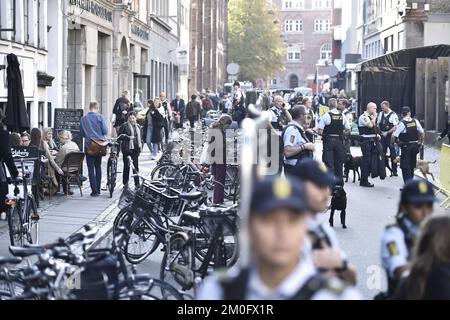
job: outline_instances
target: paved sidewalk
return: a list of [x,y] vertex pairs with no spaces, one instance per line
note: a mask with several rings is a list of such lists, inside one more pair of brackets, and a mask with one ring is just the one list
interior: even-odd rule
[[[91,197],[90,194],[89,180],[83,184],[83,197],[81,197],[78,188],[72,187],[73,196],[59,196],[53,197],[51,201],[42,201],[39,210],[41,217],[39,225],[39,243],[43,244],[53,242],[59,238],[66,238],[84,226],[89,223],[94,223],[100,227],[104,224],[113,219],[117,211],[117,203],[123,190],[122,178],[122,174],[118,173],[117,186],[113,198],[109,198],[109,191],[102,191],[102,195],[98,197]],[[6,221],[0,221],[0,255],[8,255],[9,237],[8,227]],[[140,171],[143,176],[149,175],[156,163],[155,161],[151,161],[149,153],[144,151],[140,158]],[[106,166],[107,158],[105,157],[102,165],[103,174],[102,189],[106,184]],[[118,171],[122,173],[123,161],[120,157]],[[134,183],[131,179],[130,185]],[[84,173],[87,175],[87,168]]]

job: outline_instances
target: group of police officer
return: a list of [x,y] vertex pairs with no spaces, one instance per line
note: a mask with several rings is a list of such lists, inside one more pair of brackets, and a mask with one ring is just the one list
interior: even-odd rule
[[[307,300],[314,299],[337,300],[360,299],[361,295],[355,287],[357,282],[355,270],[349,263],[346,255],[340,247],[334,230],[326,223],[323,216],[329,201],[331,188],[336,182],[336,177],[321,163],[312,159],[305,159],[288,174],[263,177],[254,183],[247,226],[249,236],[251,257],[248,265],[232,268],[226,272],[219,272],[206,279],[198,292],[197,299],[205,300]],[[432,212],[435,196],[430,182],[419,180],[409,180],[401,192],[401,198],[395,224],[387,226],[382,237],[381,259],[388,276],[388,293],[379,294],[376,298],[392,298],[400,281],[408,274],[412,249],[421,224]]]

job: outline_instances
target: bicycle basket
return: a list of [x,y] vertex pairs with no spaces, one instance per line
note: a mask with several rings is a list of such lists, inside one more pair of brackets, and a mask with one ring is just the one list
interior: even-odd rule
[[119,200],[118,207],[119,209],[123,209],[127,207],[133,203],[135,197],[135,193],[128,188],[127,188],[125,189],[124,189]]
[[179,198],[180,192],[172,188],[168,188],[160,189],[154,186],[150,186],[147,190],[147,195],[151,200],[153,204],[151,212],[158,215],[165,215],[169,217],[173,217],[178,216],[181,212],[180,208],[183,204],[182,200]]

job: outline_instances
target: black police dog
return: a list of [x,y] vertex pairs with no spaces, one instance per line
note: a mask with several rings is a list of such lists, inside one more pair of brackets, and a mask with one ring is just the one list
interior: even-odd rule
[[358,175],[358,181],[361,181],[360,170],[362,163],[362,157],[358,156],[354,157],[349,153],[347,153],[344,167],[345,177],[346,178],[345,182],[348,182],[349,176],[350,171],[353,171],[353,183],[355,183],[356,176],[356,172]]
[[333,227],[334,214],[335,210],[337,210],[341,211],[340,214],[340,218],[342,226],[345,230],[347,227],[345,222],[346,220],[346,215],[347,199],[346,192],[344,189],[343,185],[338,184],[334,186],[332,193],[331,205],[331,209],[329,221],[331,227]]

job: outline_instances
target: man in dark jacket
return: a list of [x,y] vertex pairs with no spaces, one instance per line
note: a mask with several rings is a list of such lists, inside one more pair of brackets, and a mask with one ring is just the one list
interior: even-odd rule
[[[183,125],[185,117],[185,102],[181,97],[179,93],[176,95],[176,99],[173,100],[170,104],[174,118],[175,118],[176,126],[178,128],[183,128]],[[179,119],[176,118],[179,117]]]
[[18,171],[14,163],[13,158],[11,153],[10,140],[10,136],[8,131],[3,128],[3,124],[0,118],[0,212],[6,212],[5,200],[8,190],[7,176],[5,166],[7,167],[10,174],[14,178],[18,176]]
[[[124,166],[123,173],[123,182],[124,188],[128,188],[128,185],[130,173],[130,167],[129,156],[133,163],[134,168],[139,172],[139,164],[138,160],[142,149],[141,127],[137,124],[136,119],[136,113],[131,111],[128,117],[128,121],[121,126],[119,130],[119,135],[125,135],[120,138],[122,142],[121,146],[122,148]],[[139,185],[139,177],[134,177],[135,186],[138,187]]]
[[201,110],[201,106],[199,102],[198,103],[196,94],[191,96],[191,101],[187,104],[186,109],[186,116],[188,119],[190,123],[190,128],[194,128],[195,121],[198,121],[199,119],[200,114]]
[[129,112],[134,111],[134,108],[129,99],[130,94],[129,91],[124,91],[121,96],[121,97],[117,99],[113,109],[113,125],[116,130],[117,134],[122,125],[127,121],[127,116]]

